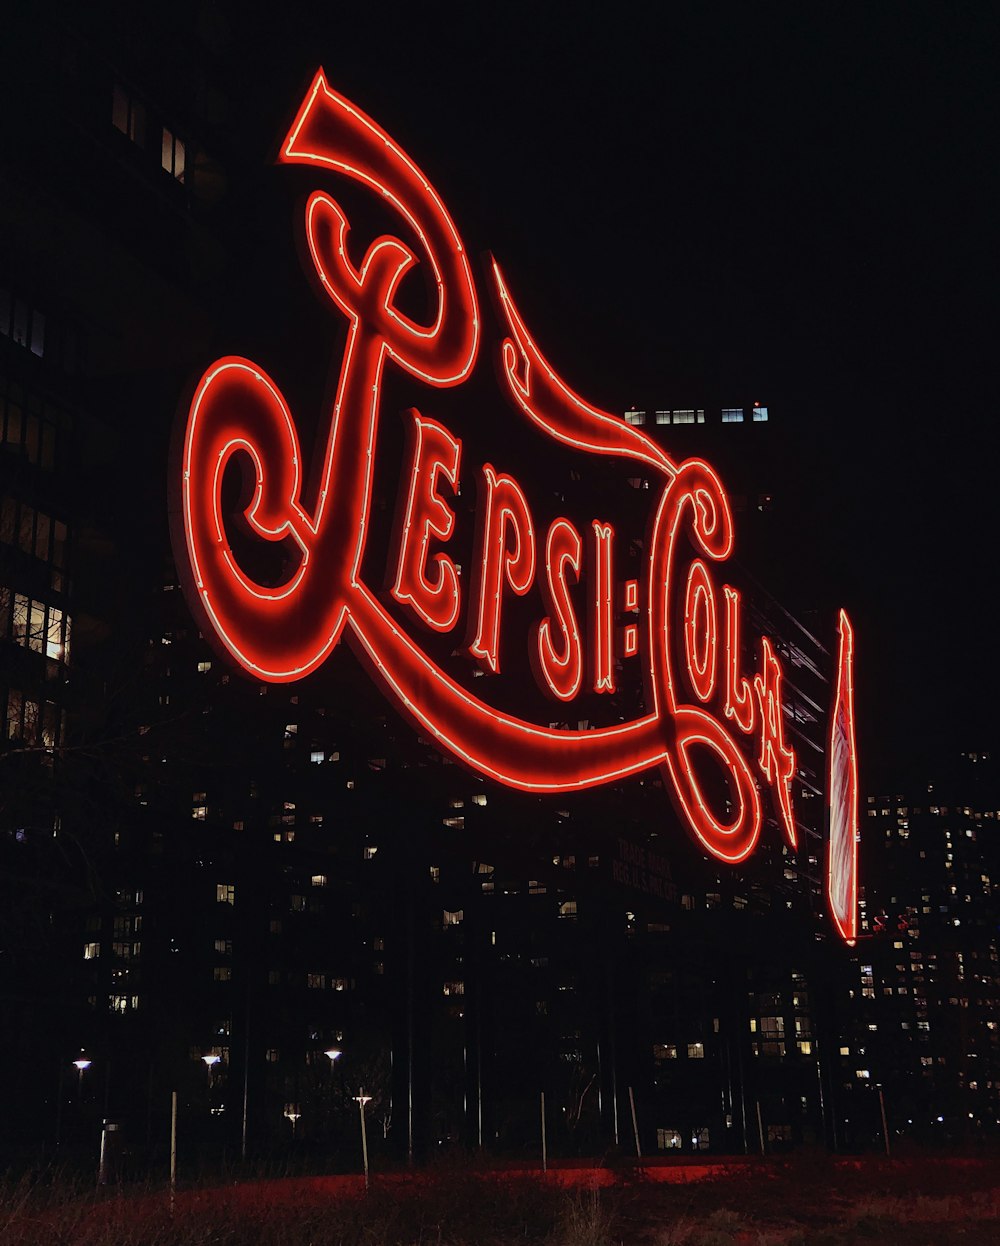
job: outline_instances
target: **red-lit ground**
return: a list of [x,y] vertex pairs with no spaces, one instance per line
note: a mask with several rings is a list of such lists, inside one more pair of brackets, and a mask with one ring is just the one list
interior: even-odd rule
[[368,1193],[360,1175],[303,1177],[178,1190],[172,1204],[167,1190],[106,1190],[98,1198],[72,1191],[7,1186],[0,1215],[0,1246],[294,1246],[504,1246],[534,1242],[563,1246],[842,1246],[876,1242],[881,1246],[933,1246],[954,1242],[1000,1244],[1000,1159],[923,1159],[895,1162],[831,1160],[825,1156],[784,1162],[659,1163],[612,1168],[557,1165],[545,1175],[530,1169],[496,1172],[458,1164],[415,1173],[374,1173]]

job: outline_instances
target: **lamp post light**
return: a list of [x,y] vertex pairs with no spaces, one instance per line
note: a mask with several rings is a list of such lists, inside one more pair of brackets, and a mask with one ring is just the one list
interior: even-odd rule
[[330,1048],[323,1053],[331,1060],[331,1071],[332,1071],[336,1061],[338,1059],[342,1056],[343,1052],[339,1049],[335,1048]]
[[298,1109],[298,1104],[289,1104],[285,1106],[284,1115],[291,1123],[291,1133],[293,1144],[295,1139],[297,1120],[301,1118],[301,1113]]
[[78,1099],[82,1097],[83,1078],[85,1071],[91,1067],[92,1061],[81,1052],[81,1056],[72,1062],[78,1073]]
[[370,1187],[370,1181],[366,1127],[365,1108],[373,1096],[365,1095],[362,1087],[359,1094],[353,1098],[359,1103],[363,1162],[366,1191]]
[[208,1089],[212,1088],[214,1077],[214,1068],[220,1062],[221,1058],[218,1054],[213,1053],[204,1055],[200,1058],[206,1065],[207,1071]]
[[[65,1066],[61,1057],[58,1063],[58,1077],[56,1107],[55,1146],[59,1148],[61,1144],[64,1089],[64,1076]],[[77,1071],[78,1077],[78,1089],[77,1094],[78,1102],[82,1100],[83,1077],[84,1073],[91,1066],[92,1061],[86,1057],[81,1048],[81,1055],[71,1063]]]

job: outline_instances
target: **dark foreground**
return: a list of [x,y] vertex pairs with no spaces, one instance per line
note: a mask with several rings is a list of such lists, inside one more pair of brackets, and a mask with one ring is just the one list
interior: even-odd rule
[[376,1176],[369,1192],[354,1178],[301,1178],[179,1190],[172,1202],[168,1192],[154,1189],[85,1193],[62,1180],[6,1181],[0,1206],[0,1246],[313,1246],[508,1246],[540,1242],[552,1246],[846,1246],[873,1242],[881,1246],[936,1246],[941,1242],[1000,1243],[1000,1159],[917,1159],[894,1162],[838,1161],[821,1157],[706,1167],[677,1166],[646,1169],[561,1169],[544,1177],[532,1172],[493,1173],[458,1164],[414,1174]]

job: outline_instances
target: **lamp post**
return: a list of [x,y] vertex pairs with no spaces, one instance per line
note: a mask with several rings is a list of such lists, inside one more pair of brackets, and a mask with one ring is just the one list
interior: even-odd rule
[[300,1119],[301,1115],[297,1104],[289,1104],[285,1106],[284,1115],[291,1123],[291,1132],[293,1144],[295,1139],[297,1119]]
[[[64,1063],[60,1057],[58,1067],[58,1076],[56,1110],[55,1142],[56,1150],[61,1146],[64,1087]],[[81,1049],[81,1055],[71,1063],[76,1068],[78,1075],[78,1101],[82,1100],[83,1073],[91,1066],[92,1061],[84,1055]]]
[[365,1108],[373,1096],[365,1095],[362,1087],[359,1094],[353,1098],[359,1103],[362,1148],[365,1183],[366,1190],[370,1187],[370,1181],[366,1127]]
[[73,1061],[73,1066],[78,1070],[78,1099],[82,1098],[82,1093],[83,1079],[85,1071],[91,1067],[92,1061],[81,1052],[80,1057]]
[[221,1058],[218,1054],[211,1053],[202,1056],[201,1059],[206,1064],[207,1072],[208,1087],[210,1091],[212,1089],[214,1077],[214,1068],[220,1062]]
[[335,1048],[330,1048],[323,1053],[331,1060],[331,1071],[332,1071],[336,1061],[338,1059],[342,1056],[343,1052],[339,1049]]

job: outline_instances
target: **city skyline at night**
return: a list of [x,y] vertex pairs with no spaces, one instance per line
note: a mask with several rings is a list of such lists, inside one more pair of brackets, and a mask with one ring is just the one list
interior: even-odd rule
[[[13,1092],[7,1151],[85,1142],[98,1118],[121,1122],[120,1166],[161,1145],[171,1089],[200,1148],[261,1155],[292,1146],[339,1155],[363,1094],[386,1162],[457,1145],[531,1154],[541,1092],[559,1116],[551,1141],[568,1155],[607,1146],[728,1153],[890,1145],[885,1121],[923,1146],[996,1133],[996,783],[990,551],[997,528],[985,359],[988,330],[985,17],[800,14],[780,26],[741,10],[721,25],[678,7],[662,27],[464,14],[457,25],[411,23],[403,40],[359,10],[308,21],[286,8],[249,25],[226,7],[189,3],[141,19],[112,4],[41,30],[29,13],[9,43],[0,203],[0,548],[2,939],[7,1059],[37,1048],[47,1084],[27,1078]],[[351,180],[316,102],[340,112]],[[406,270],[424,247],[437,279],[423,294]]]

